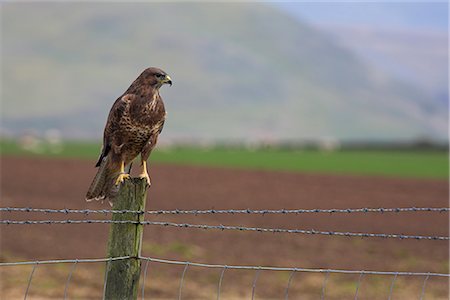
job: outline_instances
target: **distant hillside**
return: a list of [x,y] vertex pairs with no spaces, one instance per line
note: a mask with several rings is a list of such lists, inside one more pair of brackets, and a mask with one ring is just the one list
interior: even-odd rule
[[191,138],[213,140],[236,139],[268,140],[331,137],[342,139],[371,139],[384,140],[407,139],[425,136],[440,139],[447,139],[447,112],[445,103],[432,101],[430,96],[418,89],[374,71],[353,53],[339,46],[330,36],[291,17],[273,7],[262,4],[196,4],[192,3],[142,4],[113,3],[103,4],[72,3],[50,4],[4,4],[2,13],[3,31],[3,71],[2,130],[17,133],[30,128],[41,130],[58,127],[68,137],[100,138],[105,120],[111,105],[145,66],[160,66],[170,74],[174,81],[173,87],[164,87],[162,91],[168,111],[168,120],[163,135],[164,139]]

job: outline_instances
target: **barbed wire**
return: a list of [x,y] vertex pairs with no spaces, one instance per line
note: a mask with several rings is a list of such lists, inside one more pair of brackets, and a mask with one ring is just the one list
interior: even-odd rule
[[404,239],[427,240],[450,240],[450,236],[432,236],[410,235],[398,234],[346,232],[330,231],[320,231],[312,229],[308,230],[304,229],[265,228],[257,227],[232,226],[224,225],[210,225],[200,224],[178,223],[169,222],[151,221],[114,220],[26,220],[22,221],[14,220],[0,220],[0,224],[13,225],[61,224],[93,224],[97,223],[104,224],[127,224],[146,225],[167,226],[181,228],[188,228],[203,229],[207,230],[212,229],[224,230],[247,231],[259,232],[282,233],[288,233],[314,235],[339,236],[369,238],[387,238]]
[[450,207],[418,207],[372,208],[358,208],[326,209],[268,209],[262,210],[240,209],[222,209],[192,210],[181,210],[177,209],[173,210],[133,211],[135,210],[113,210],[103,209],[99,210],[85,209],[53,209],[41,208],[19,207],[1,207],[0,211],[7,212],[29,212],[52,213],[59,213],[66,214],[75,213],[88,215],[89,214],[123,214],[127,213],[136,214],[162,215],[173,214],[177,215],[181,214],[190,215],[221,214],[259,214],[263,215],[268,214],[304,214],[321,213],[332,214],[341,213],[345,214],[354,213],[391,213],[414,212],[439,212],[441,213],[450,211]]
[[209,268],[222,269],[246,270],[277,271],[306,272],[315,273],[329,273],[370,275],[407,276],[447,277],[450,278],[450,274],[444,273],[427,272],[387,271],[359,270],[330,269],[314,268],[283,267],[265,266],[234,265],[210,264],[194,262],[171,260],[141,256],[137,257],[131,256],[124,256],[120,257],[105,258],[83,259],[73,259],[24,261],[16,262],[0,262],[0,267],[26,265],[40,265],[47,264],[70,263],[84,263],[107,262],[131,259],[138,259],[151,262],[167,264],[178,265]]

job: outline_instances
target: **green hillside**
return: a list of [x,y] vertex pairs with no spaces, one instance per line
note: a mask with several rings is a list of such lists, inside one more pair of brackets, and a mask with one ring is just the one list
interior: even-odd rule
[[170,74],[174,81],[173,87],[161,90],[169,113],[162,139],[193,138],[211,140],[242,139],[260,140],[269,139],[299,139],[321,137],[332,137],[342,139],[408,139],[423,136],[446,138],[446,110],[430,101],[427,95],[413,87],[396,81],[373,69],[352,52],[340,46],[339,41],[269,5],[258,3],[9,3],[3,5],[3,63],[2,130],[19,133],[31,128],[40,131],[57,127],[67,137],[100,137],[109,107],[144,68],[151,65],[160,66]]

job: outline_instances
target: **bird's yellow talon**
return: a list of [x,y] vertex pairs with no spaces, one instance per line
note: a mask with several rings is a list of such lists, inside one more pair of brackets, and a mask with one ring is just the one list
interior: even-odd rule
[[142,162],[142,172],[139,176],[139,178],[145,178],[149,187],[151,184],[150,178],[147,171],[147,163],[144,159]]
[[148,186],[152,185],[151,184],[150,178],[148,174],[149,173],[141,173],[139,176],[139,178],[146,179]]
[[116,180],[115,185],[118,185],[124,181],[125,179],[130,178],[130,176],[129,174],[125,172],[124,167],[124,161],[122,161],[120,167],[120,172]]
[[130,175],[126,173],[120,173],[117,179],[116,180],[115,184],[118,185],[124,181],[126,179],[130,178]]

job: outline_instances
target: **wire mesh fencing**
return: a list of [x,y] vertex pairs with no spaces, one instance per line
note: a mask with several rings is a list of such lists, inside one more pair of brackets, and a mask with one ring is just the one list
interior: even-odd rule
[[[0,268],[10,268],[16,266],[32,266],[23,294],[26,299],[32,286],[36,270],[45,265],[68,264],[72,265],[66,275],[64,287],[64,299],[68,299],[71,280],[74,276],[76,269],[79,264],[92,263],[101,263],[110,264],[122,260],[139,259],[145,266],[143,270],[140,296],[141,300],[151,296],[145,293],[146,282],[153,280],[147,273],[152,264],[163,264],[183,267],[178,280],[177,299],[183,299],[183,290],[186,284],[186,279],[189,275],[189,269],[196,267],[204,269],[216,269],[221,271],[215,284],[215,297],[220,300],[223,293],[222,288],[225,278],[225,273],[240,270],[253,271],[253,276],[252,283],[248,288],[248,295],[254,300],[258,289],[258,280],[262,272],[284,272],[289,274],[288,280],[285,280],[283,291],[278,298],[289,299],[294,276],[300,274],[321,274],[323,277],[320,289],[320,299],[325,299],[330,275],[358,275],[353,291],[354,299],[358,299],[362,281],[364,277],[373,276],[384,276],[389,278],[390,282],[388,292],[388,300],[392,297],[397,279],[401,277],[415,277],[420,279],[420,292],[418,298],[423,299],[425,295],[428,281],[436,278],[449,280],[450,274],[442,273],[414,272],[404,272],[360,270],[324,269],[289,267],[256,266],[211,264],[185,261],[169,260],[150,257],[136,257],[124,256],[124,257],[84,259],[48,260],[36,261],[6,262],[0,263]],[[106,286],[106,280],[103,285]]]

